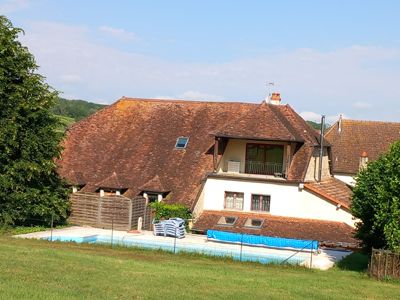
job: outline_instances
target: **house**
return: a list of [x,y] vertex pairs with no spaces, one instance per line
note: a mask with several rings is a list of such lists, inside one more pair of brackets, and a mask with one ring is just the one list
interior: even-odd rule
[[229,231],[246,232],[291,238],[315,239],[326,244],[353,244],[357,242],[352,236],[355,221],[349,211],[350,203],[350,189],[346,184],[332,177],[329,162],[330,144],[324,143],[321,151],[318,134],[288,105],[281,105],[280,94],[272,94],[271,98],[258,104],[233,102],[212,102],[124,98],[69,128],[60,163],[60,173],[73,185],[75,190],[73,206],[89,194],[105,198],[109,195],[132,200],[130,207],[157,201],[185,204],[195,215],[194,231],[203,232],[211,228]]
[[391,144],[400,139],[400,123],[371,121],[366,121],[343,119],[340,117],[338,121],[326,132],[325,136],[331,145],[332,157],[332,172],[335,178],[339,179],[348,184],[355,185],[355,177],[360,169],[364,167],[367,162],[376,160],[379,156],[388,151]]

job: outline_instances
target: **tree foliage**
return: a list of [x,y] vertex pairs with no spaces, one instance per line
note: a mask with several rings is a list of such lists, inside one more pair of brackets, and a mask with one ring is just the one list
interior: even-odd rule
[[385,248],[394,251],[400,252],[400,140],[392,145],[388,153],[384,154],[377,160],[368,164],[367,168],[359,173],[357,179],[357,183],[353,191],[352,208],[351,208],[353,215],[361,220],[357,227],[357,237],[362,240],[364,247],[369,250],[373,247],[376,248]]
[[[321,123],[319,123],[312,121],[306,121],[312,128],[319,131],[321,128]],[[325,123],[324,130],[325,131],[327,131],[330,127],[332,125]]]
[[58,98],[55,104],[52,109],[52,112],[57,115],[73,118],[76,121],[78,121],[89,116],[90,115],[103,108],[107,106],[105,105],[89,102],[82,100],[69,100],[61,98]]
[[50,111],[58,96],[45,82],[43,77],[36,73],[38,67],[33,56],[18,40],[18,36],[23,30],[14,27],[6,17],[0,15],[0,176],[0,223],[11,223],[22,224],[33,219],[40,219],[46,222],[54,215],[55,221],[66,219],[68,207],[68,191],[63,185],[63,180],[57,175],[55,160],[61,153],[60,142],[63,134],[55,129],[60,126],[57,118]]

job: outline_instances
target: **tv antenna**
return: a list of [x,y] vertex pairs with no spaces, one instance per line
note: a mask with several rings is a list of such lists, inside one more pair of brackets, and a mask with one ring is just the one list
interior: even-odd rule
[[270,99],[272,94],[272,87],[275,85],[274,82],[268,82],[267,80],[266,85],[268,93],[268,98],[267,96],[268,100],[267,98],[268,102],[269,102]]

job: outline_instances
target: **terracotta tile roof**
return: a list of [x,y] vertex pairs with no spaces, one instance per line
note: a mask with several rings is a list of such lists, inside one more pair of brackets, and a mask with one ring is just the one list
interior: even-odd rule
[[[209,229],[269,236],[299,239],[316,240],[325,245],[332,245],[349,244],[349,247],[357,247],[359,241],[354,238],[354,229],[350,226],[344,223],[337,222],[295,218],[288,217],[274,216],[266,214],[245,213],[224,211],[204,211],[199,217],[194,225],[193,230],[200,232],[205,232]],[[252,229],[244,226],[247,218],[260,219],[265,221],[260,229]],[[233,226],[223,226],[217,224],[221,216],[231,216],[239,218]]]
[[218,136],[253,139],[261,139],[279,141],[286,141],[307,142],[317,146],[318,142],[318,134],[288,105],[273,105],[264,103],[248,107],[237,112],[237,117],[214,133]]
[[[154,178],[161,183],[162,189],[170,192],[169,201],[183,203],[193,207],[204,177],[213,170],[213,155],[211,150],[215,138],[212,134],[217,132],[231,124],[241,124],[237,133],[247,135],[260,126],[266,132],[256,131],[256,137],[277,140],[293,139],[304,143],[298,143],[299,153],[294,158],[290,167],[290,180],[303,180],[307,158],[310,154],[308,150],[303,148],[315,143],[315,132],[287,105],[257,104],[230,102],[209,102],[123,98],[114,104],[75,124],[68,131],[61,160],[59,162],[60,174],[68,179],[72,171],[83,174],[86,191],[96,190],[98,183],[111,179],[115,170],[119,185],[128,189],[130,197],[138,195],[146,184],[151,185]],[[176,139],[182,136],[190,137],[186,149],[175,149]],[[279,129],[278,131],[268,129],[268,124]],[[240,123],[243,117],[247,119],[245,123]]]
[[303,182],[307,171],[307,168],[313,152],[313,146],[303,145],[294,155],[292,159],[287,177],[288,180],[294,180],[300,178],[301,178]]
[[97,188],[116,189],[125,189],[129,187],[127,186],[122,183],[121,182],[116,172],[113,172],[110,176],[95,184],[95,185]]
[[321,182],[307,183],[304,184],[304,188],[336,204],[338,204],[347,209],[350,209],[351,201],[352,190],[342,181],[332,177],[332,178]]
[[168,189],[165,188],[161,182],[161,181],[158,175],[155,176],[139,188],[140,191],[155,192],[162,192],[160,193],[168,192]]
[[66,177],[68,179],[68,183],[72,185],[81,186],[85,185],[86,181],[83,176],[84,175],[80,172],[75,172],[74,170],[70,170],[70,171]]
[[367,152],[369,161],[376,160],[378,157],[389,149],[390,144],[400,139],[400,123],[368,121],[348,120],[345,119],[341,121],[341,132],[338,131],[339,122],[335,123],[326,133],[326,137],[332,146],[332,165],[334,173],[339,173],[356,174],[359,169],[359,164],[360,156],[364,151]]

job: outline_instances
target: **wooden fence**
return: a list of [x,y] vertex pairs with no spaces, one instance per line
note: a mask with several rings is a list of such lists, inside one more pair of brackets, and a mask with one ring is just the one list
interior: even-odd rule
[[380,279],[387,278],[395,278],[400,279],[400,255],[386,250],[372,249],[371,260],[369,267],[369,275],[376,278]]
[[78,192],[73,194],[72,193],[70,200],[72,205],[71,210],[71,214],[69,218],[70,223],[78,225],[87,225],[102,228],[113,228],[119,230],[124,230],[137,229],[138,222],[138,218],[142,216],[143,224],[143,229],[151,229],[151,210],[146,203],[146,199],[142,197],[138,197],[133,199],[128,198],[121,195],[106,195],[100,198],[99,194],[93,193]]

